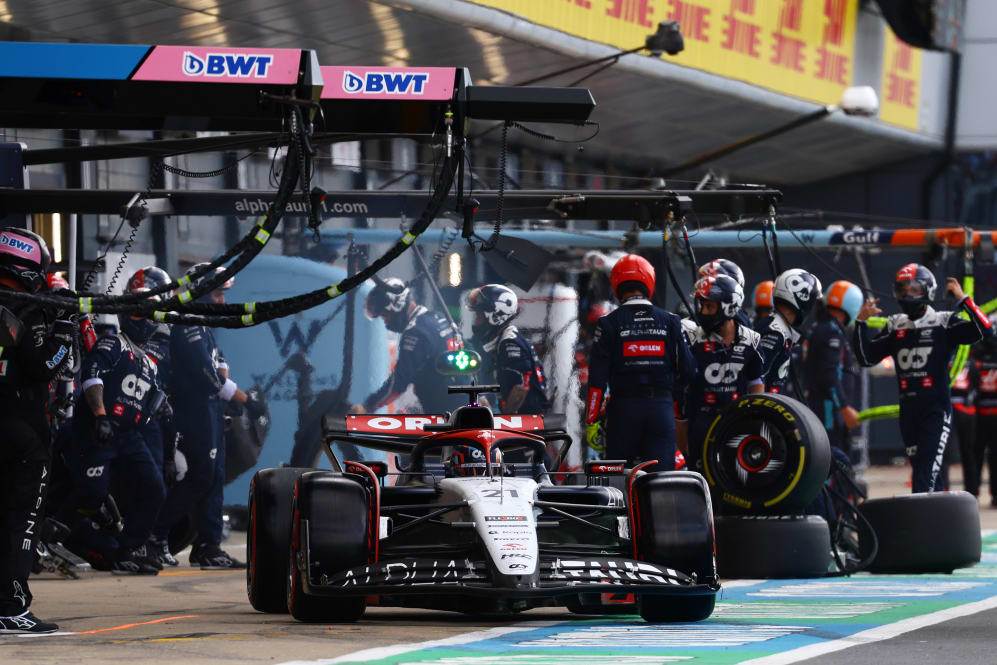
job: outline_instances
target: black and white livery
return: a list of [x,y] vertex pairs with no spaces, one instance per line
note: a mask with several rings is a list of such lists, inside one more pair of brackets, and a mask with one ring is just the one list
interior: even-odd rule
[[[543,457],[553,451],[555,468],[563,459],[571,439],[541,416],[496,414],[474,402],[445,416],[350,415],[325,421],[325,449],[335,471],[283,467],[258,472],[250,489],[248,594],[253,607],[266,612],[288,611],[301,621],[356,620],[374,597],[378,605],[431,608],[471,613],[512,614],[535,607],[565,605],[577,613],[606,613],[602,598],[621,598],[650,622],[703,620],[711,614],[719,584],[715,566],[712,509],[704,478],[689,472],[650,472],[650,463],[629,469],[624,462],[594,461],[562,483],[548,473]],[[392,472],[384,462],[340,462],[331,451],[333,441],[407,455],[405,467]],[[450,389],[473,393],[497,391],[497,385]],[[503,463],[503,453],[516,451],[521,463]]]

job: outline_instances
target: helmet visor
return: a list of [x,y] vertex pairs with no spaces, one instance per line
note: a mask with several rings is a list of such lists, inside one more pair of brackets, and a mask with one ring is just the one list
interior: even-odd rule
[[898,298],[918,298],[926,296],[927,292],[925,286],[922,282],[915,280],[904,280],[895,282],[894,289],[894,295]]

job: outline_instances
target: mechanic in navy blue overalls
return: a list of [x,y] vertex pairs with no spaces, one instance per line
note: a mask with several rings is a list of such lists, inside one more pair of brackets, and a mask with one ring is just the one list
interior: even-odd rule
[[[161,388],[155,365],[138,346],[147,340],[156,326],[154,322],[121,314],[119,318],[120,333],[102,335],[84,360],[82,374],[82,394],[74,412],[73,425],[74,446],[64,457],[74,476],[75,496],[68,507],[84,518],[96,514],[107,496],[113,479],[116,486],[124,489],[129,499],[120,503],[124,529],[117,537],[118,552],[99,552],[114,573],[156,575],[160,569],[146,552],[145,545],[167,494],[161,472],[155,462],[143,434],[143,425],[153,414],[149,410]],[[75,538],[80,542],[86,541],[90,520],[77,519]]]
[[510,321],[519,313],[517,294],[507,287],[499,284],[488,284],[472,290],[469,296],[469,308],[474,314],[472,325],[473,341],[482,352],[483,369],[481,382],[498,384],[501,388],[499,395],[499,412],[511,414],[543,414],[548,407],[547,386],[543,369],[533,346]]
[[736,320],[743,303],[743,290],[735,280],[725,275],[717,275],[700,278],[694,287],[696,320],[682,319],[683,330],[697,368],[697,373],[677,402],[678,420],[678,442],[690,470],[700,470],[703,445],[710,425],[722,407],[745,394],[763,392],[761,357],[757,347],[760,335]]
[[[759,322],[755,329],[761,335],[758,347],[763,359],[763,374],[766,390],[773,393],[780,393],[785,391],[789,382],[794,349],[801,340],[801,331],[809,315],[823,295],[820,282],[813,274],[801,269],[790,269],[782,273],[776,278],[773,288],[773,312]],[[799,399],[803,396],[793,394]]]
[[393,370],[383,384],[366,398],[361,404],[350,406],[350,413],[370,413],[393,401],[412,385],[423,413],[441,414],[462,404],[459,396],[448,395],[444,378],[436,370],[436,359],[448,351],[455,351],[463,346],[459,336],[444,316],[416,303],[412,298],[410,290],[399,278],[389,278],[378,283],[369,293],[365,303],[365,313],[370,320],[380,317],[388,330],[400,334],[397,359]]
[[586,417],[586,438],[590,446],[599,451],[601,409],[608,387],[609,399],[606,409],[605,459],[624,459],[631,464],[641,461],[658,460],[663,470],[673,470],[676,456],[676,435],[672,394],[680,393],[695,373],[695,365],[682,333],[679,317],[655,306],[650,301],[655,285],[655,272],[650,263],[640,255],[630,254],[617,261],[612,270],[610,280],[614,294],[621,303],[619,308],[597,321],[591,351]]
[[[141,429],[155,462],[162,472],[168,492],[186,473],[186,459],[176,446],[178,435],[170,402],[164,402],[160,417],[149,419]],[[164,323],[158,323],[147,340],[139,345],[156,367],[161,386],[169,394],[171,327]],[[129,279],[125,289],[127,293],[139,293],[169,284],[173,281],[167,272],[155,266],[146,266],[133,274]],[[158,540],[152,535],[147,550],[148,556],[163,565],[177,566],[178,562],[170,552],[168,542]]]
[[[241,390],[228,376],[228,367],[216,343],[211,329],[203,326],[186,326],[174,325],[171,334],[170,388],[176,425],[182,437],[180,448],[188,466],[186,476],[171,489],[152,535],[161,543],[167,540],[171,528],[193,509],[198,536],[190,555],[190,564],[205,570],[245,568],[245,563],[233,558],[219,547],[223,537],[223,490],[225,482],[225,440],[223,402],[231,400],[244,405],[251,416],[255,418],[264,413],[264,407],[257,399]],[[230,279],[205,297],[217,305],[225,302],[224,291],[232,286],[234,280]],[[202,263],[191,267],[187,272],[188,276],[206,265]]]
[[840,449],[848,455],[852,465],[859,462],[852,453],[850,431],[859,426],[855,405],[858,397],[858,368],[846,329],[856,318],[864,300],[861,289],[850,281],[835,281],[824,295],[824,306],[817,311],[816,321],[809,331],[804,366],[808,405],[823,423],[831,445]]
[[[904,266],[897,274],[893,291],[902,313],[889,316],[884,330],[874,338],[864,320],[880,313],[876,300],[866,301],[856,318],[854,348],[859,364],[870,367],[890,355],[894,361],[899,390],[899,419],[900,431],[912,468],[912,492],[917,493],[945,489],[939,484],[947,442],[951,432],[952,418],[948,366],[950,358],[959,345],[976,343],[994,334],[991,323],[969,296],[965,296],[956,278],[948,278],[946,290],[956,298],[959,311],[936,311],[930,305],[936,293],[937,283],[931,271],[923,265],[913,263]],[[960,318],[959,313],[967,314],[968,319]]]
[[20,321],[21,332],[16,341],[9,338],[0,350],[0,484],[3,488],[0,498],[0,630],[4,633],[49,633],[59,629],[56,624],[39,620],[29,609],[32,599],[27,579],[35,557],[43,512],[42,508],[50,477],[50,435],[47,414],[49,384],[71,360],[74,323],[68,320],[55,320],[54,312],[31,303],[17,303],[3,299],[3,293],[11,291],[38,293],[43,289],[51,260],[43,238],[20,228],[0,227],[0,303],[7,310],[4,314],[5,337],[14,317]]

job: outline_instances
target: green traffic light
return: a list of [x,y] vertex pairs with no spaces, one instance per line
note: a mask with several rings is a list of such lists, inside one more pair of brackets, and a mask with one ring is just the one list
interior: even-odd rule
[[461,351],[456,354],[455,361],[455,365],[458,369],[462,371],[466,369],[469,365],[469,360],[468,355],[463,351]]

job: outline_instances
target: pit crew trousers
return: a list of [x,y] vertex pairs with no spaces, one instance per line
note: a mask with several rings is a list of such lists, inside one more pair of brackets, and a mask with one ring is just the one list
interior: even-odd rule
[[669,397],[640,397],[626,398],[616,397],[610,399],[607,409],[606,459],[625,459],[631,464],[637,461],[657,460],[661,463],[660,470],[674,470],[676,443],[673,400]]
[[166,498],[166,491],[162,475],[139,429],[118,430],[110,442],[101,447],[87,437],[79,439],[75,451],[65,456],[74,476],[76,492],[75,505],[84,512],[97,511],[110,491],[113,478],[118,506],[124,523],[123,531],[117,538],[119,546],[126,549],[134,549],[143,545],[148,538]]
[[962,405],[954,405],[953,414],[953,427],[957,437],[962,468],[964,489],[975,496],[979,494],[981,474],[982,459],[978,458],[976,450],[977,442],[977,417],[974,407],[968,407],[958,408]]
[[948,489],[948,479],[944,462],[945,450],[952,431],[952,408],[923,410],[923,405],[914,404],[901,404],[899,420],[901,436],[912,467],[912,493],[918,493],[938,491]]
[[0,486],[3,490],[0,494],[0,617],[22,614],[30,605],[32,597],[28,584],[28,577],[34,558],[43,515],[43,505],[50,474],[48,428],[43,417],[34,421],[27,419],[16,401],[0,398]]
[[183,480],[170,489],[154,533],[157,539],[166,540],[171,528],[187,514],[194,510],[195,524],[198,531],[198,543],[217,545],[222,541],[223,524],[222,509],[225,478],[225,437],[222,404],[218,399],[196,405],[178,404],[176,412],[185,416],[176,420],[177,427],[183,438],[179,448],[186,458],[188,470]]
[[989,407],[978,410],[976,425],[976,435],[975,454],[977,462],[976,472],[977,487],[979,487],[984,460],[986,460],[988,470],[990,494],[992,504],[997,505],[997,441],[994,441],[994,433],[997,426],[997,408]]

